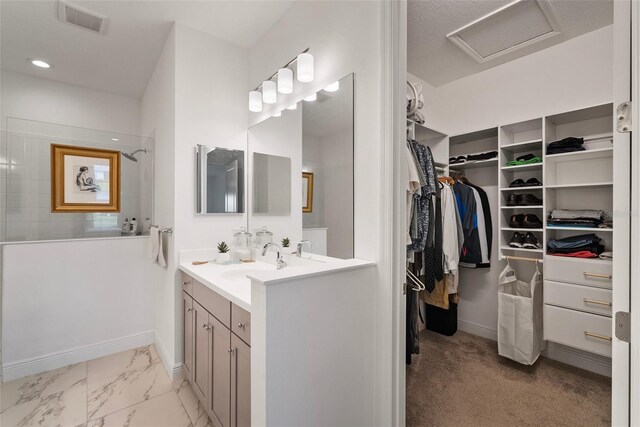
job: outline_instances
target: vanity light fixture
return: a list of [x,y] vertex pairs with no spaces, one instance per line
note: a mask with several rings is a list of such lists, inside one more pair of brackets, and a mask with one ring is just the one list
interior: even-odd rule
[[42,60],[38,59],[28,59],[28,62],[37,67],[45,69],[49,69],[53,67],[48,63]]
[[314,62],[313,57],[309,52],[305,52],[298,55],[297,60],[297,80],[305,83],[313,81],[314,77]]
[[254,90],[249,93],[249,110],[252,112],[262,112],[262,95],[260,91]]
[[297,103],[295,103],[293,104],[288,107],[287,106],[287,110],[296,110],[297,108]]
[[115,138],[111,138],[111,140],[115,142],[119,142],[120,140],[119,139],[114,137]]
[[262,99],[265,104],[275,104],[277,101],[277,95],[276,84],[273,80],[268,80],[263,82],[262,87]]
[[275,113],[274,112],[273,117],[281,117],[282,113],[282,111],[279,111]]
[[317,100],[317,93],[314,93],[304,98],[304,101],[312,102]]
[[324,90],[328,92],[335,92],[339,90],[339,81],[337,81],[325,87]]
[[293,71],[288,68],[282,68],[278,70],[277,77],[277,88],[279,93],[286,94],[291,94],[293,91]]
[[[297,64],[297,80],[301,82],[309,82],[313,81],[314,75],[314,62],[313,57],[309,52],[309,47],[300,53],[300,54],[278,69],[278,71],[265,80],[258,86],[249,93],[249,110],[252,112],[262,112],[262,104],[275,104],[277,101],[277,93],[288,94],[293,93],[293,71],[290,67],[295,63]],[[292,110],[296,109],[296,105],[294,104],[286,108]],[[276,85],[275,80],[276,76],[278,80]]]

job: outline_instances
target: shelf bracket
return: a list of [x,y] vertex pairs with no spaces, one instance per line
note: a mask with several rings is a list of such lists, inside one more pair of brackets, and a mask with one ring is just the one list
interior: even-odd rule
[[616,128],[619,133],[627,133],[631,132],[632,120],[632,102],[623,102],[617,106],[616,113]]

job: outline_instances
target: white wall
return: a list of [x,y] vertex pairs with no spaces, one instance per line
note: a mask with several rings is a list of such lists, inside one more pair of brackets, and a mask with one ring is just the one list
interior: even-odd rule
[[[2,246],[3,306],[3,368],[7,369],[5,378],[59,366],[84,354],[95,357],[105,351],[115,351],[123,345],[122,337],[137,336],[128,344],[139,344],[148,339],[149,333],[153,328],[152,302],[146,295],[151,292],[151,282],[142,279],[149,266],[146,257],[146,239],[138,239],[26,244],[8,244]],[[6,125],[6,117],[16,117],[132,134],[139,134],[140,104],[138,100],[38,78],[2,71],[2,126]],[[113,313],[127,313],[122,316],[113,317]],[[95,261],[82,263],[89,258]]]
[[[540,117],[544,115],[613,102],[613,32],[610,26],[592,32],[519,59],[438,87],[428,89],[425,93],[426,124],[451,135],[503,125]],[[475,271],[462,269],[460,287],[460,303],[458,307],[458,318],[468,330],[487,336],[495,336],[497,321],[497,286],[498,276],[505,263],[497,260],[497,251],[494,247],[492,269]],[[500,244],[501,234],[497,228],[498,214],[496,174],[496,178],[489,176],[492,172],[486,168],[470,172],[469,179],[478,185],[487,185],[494,223],[494,246]],[[407,75],[410,82],[421,81],[417,76]],[[531,279],[528,272],[523,274],[524,281]]]
[[[153,73],[148,83],[142,98],[141,115],[141,135],[155,137],[154,202],[154,222],[163,227],[174,227],[175,209],[175,166],[174,162],[175,128],[175,29],[172,29],[166,41]],[[153,264],[150,277],[153,284],[153,291],[149,298],[153,302],[154,312],[153,316],[155,328],[157,349],[168,371],[172,371],[175,363],[176,348],[175,327],[179,312],[176,307],[176,258],[172,256],[175,246],[173,236],[166,236],[164,241],[167,264],[166,270]]]
[[[383,207],[380,192],[382,185],[383,145],[380,121],[381,111],[381,73],[382,65],[381,26],[382,5],[378,2],[338,2],[311,1],[307,2],[294,2],[284,15],[260,40],[250,51],[250,86],[254,87],[308,46],[315,59],[315,80],[308,84],[294,84],[294,94],[281,98],[277,108],[289,105],[311,92],[316,91],[353,72],[355,89],[354,106],[355,146],[354,150],[355,166],[355,257],[378,262],[390,262],[382,259],[381,231]],[[386,309],[391,302],[385,299],[390,285],[376,276],[372,286],[372,302],[377,318],[371,318],[371,326],[376,334],[371,342],[364,343],[366,347],[361,349],[363,354],[374,354],[376,358],[363,361],[366,365],[361,367],[377,382],[370,390],[364,390],[359,398],[375,409],[376,415],[389,409],[391,402],[383,401],[383,395],[387,392],[385,384],[391,375],[390,366],[381,364],[392,351],[391,344],[382,337],[392,326],[378,313],[386,313]],[[336,379],[347,373],[349,366],[340,366],[335,373]],[[264,115],[251,114],[250,123],[257,123]],[[361,310],[356,302],[352,309]],[[380,419],[379,424],[389,424]],[[265,116],[274,110],[265,111]]]
[[246,150],[246,133],[248,114],[246,102],[248,57],[246,50],[215,38],[177,22],[170,34],[142,100],[142,135],[154,135],[156,140],[156,173],[155,210],[157,224],[174,227],[174,234],[167,239],[168,266],[165,270],[157,269],[155,278],[157,282],[156,299],[156,316],[157,342],[165,365],[170,372],[182,362],[182,332],[180,276],[176,268],[178,250],[186,249],[211,248],[220,240],[231,241],[233,231],[246,224],[246,214],[218,215],[197,215],[195,197],[195,145],[200,144]]

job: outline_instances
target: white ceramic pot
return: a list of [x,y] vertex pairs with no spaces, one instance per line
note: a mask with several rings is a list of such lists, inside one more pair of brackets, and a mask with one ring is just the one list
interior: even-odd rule
[[216,259],[217,263],[220,264],[225,264],[230,262],[230,255],[227,251],[227,253],[218,253]]

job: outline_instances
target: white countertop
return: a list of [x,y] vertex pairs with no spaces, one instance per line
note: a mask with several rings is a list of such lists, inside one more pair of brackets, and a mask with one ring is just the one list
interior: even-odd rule
[[251,280],[264,285],[270,285],[299,278],[306,278],[338,271],[373,265],[376,263],[355,259],[343,260],[315,255],[312,255],[313,259],[301,259],[291,255],[285,255],[285,260],[289,265],[283,269],[277,270],[275,264],[271,264],[271,258],[275,263],[275,254],[270,253],[252,263],[222,265],[211,262],[200,265],[192,265],[193,260],[210,260],[215,259],[216,251],[212,249],[204,250],[180,251],[179,262],[179,269],[242,308],[251,312]]

